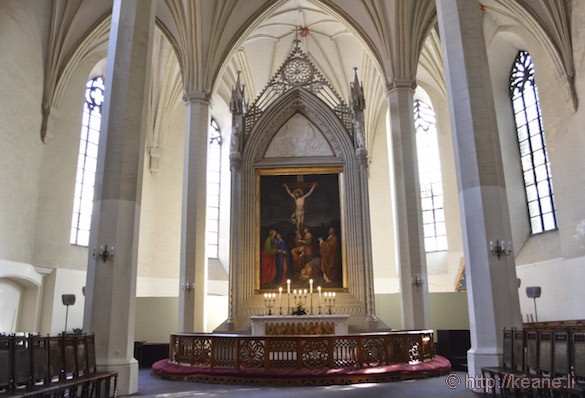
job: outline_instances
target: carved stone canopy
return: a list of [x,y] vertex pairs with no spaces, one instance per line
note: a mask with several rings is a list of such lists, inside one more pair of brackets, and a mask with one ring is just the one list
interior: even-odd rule
[[331,108],[343,124],[350,135],[352,134],[351,119],[351,112],[349,107],[333,87],[311,61],[309,57],[299,46],[299,41],[295,40],[294,45],[290,53],[271,79],[249,107],[245,116],[245,135],[248,135],[257,121],[268,107],[284,94],[294,89],[306,90],[322,100],[327,106]]

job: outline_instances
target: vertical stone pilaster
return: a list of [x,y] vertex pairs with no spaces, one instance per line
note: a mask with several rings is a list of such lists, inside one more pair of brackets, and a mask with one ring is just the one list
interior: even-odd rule
[[502,328],[522,327],[514,260],[512,256],[498,258],[490,254],[490,240],[511,240],[511,231],[498,132],[485,43],[480,16],[480,3],[476,0],[436,0],[452,125],[466,266],[466,273],[472,346],[468,353],[469,374],[479,374],[482,367],[497,365],[502,352]]
[[[422,214],[420,196],[420,187],[418,171],[416,139],[413,115],[413,108],[414,82],[408,81],[401,82],[395,81],[389,91],[388,96],[391,137],[388,140],[389,149],[387,153],[392,153],[394,161],[393,168],[395,180],[395,216],[398,240],[397,261],[399,265],[401,293],[401,300],[403,328],[408,329],[421,329],[428,328],[430,321],[428,297],[428,283],[422,224]],[[417,277],[424,283],[414,286],[413,279]]]
[[205,301],[207,290],[206,283],[207,279],[206,236],[206,210],[207,160],[209,113],[209,99],[204,92],[194,91],[186,94],[184,99],[187,107],[186,116],[185,154],[184,161],[182,218],[180,256],[180,272],[181,288],[179,294],[179,330],[183,332],[203,332],[205,327]]
[[[149,95],[151,59],[155,9],[152,0],[116,0],[113,7],[112,20],[105,80],[106,86],[102,120],[91,237],[90,241],[84,317],[84,330],[96,335],[96,357],[98,368],[119,371],[118,392],[121,396],[132,394],[138,391],[138,364],[133,356],[134,344],[136,283],[138,242],[146,127],[146,115]],[[91,256],[95,248],[99,254],[101,246],[107,246],[114,254],[112,258],[101,259]]]
[[360,196],[361,210],[361,239],[365,288],[365,313],[370,327],[375,328],[378,320],[375,314],[373,264],[371,246],[371,231],[369,201],[368,172],[368,161],[367,148],[365,134],[365,120],[364,111],[366,104],[363,87],[358,78],[357,67],[354,67],[354,80],[350,85],[350,105],[352,113],[352,124],[354,139],[355,155],[358,167],[358,178],[360,186],[358,191]]

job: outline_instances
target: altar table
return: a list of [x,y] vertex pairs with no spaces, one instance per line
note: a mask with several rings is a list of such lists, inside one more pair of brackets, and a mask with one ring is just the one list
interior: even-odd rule
[[350,316],[346,314],[334,314],[332,315],[270,315],[251,316],[252,330],[252,335],[323,335],[348,335],[348,320]]

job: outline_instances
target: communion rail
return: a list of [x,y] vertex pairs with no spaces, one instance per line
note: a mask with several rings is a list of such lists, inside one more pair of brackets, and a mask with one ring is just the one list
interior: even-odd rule
[[172,334],[170,339],[169,360],[172,364],[186,365],[192,367],[246,369],[256,368],[273,369],[289,369],[348,368],[357,369],[398,364],[420,363],[434,359],[433,330],[414,331],[384,332],[347,335],[259,336],[224,334],[196,334],[182,333]]

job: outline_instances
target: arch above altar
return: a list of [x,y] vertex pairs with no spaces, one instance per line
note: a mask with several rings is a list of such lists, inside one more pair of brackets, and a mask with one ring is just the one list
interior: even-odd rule
[[215,331],[250,333],[250,317],[265,313],[263,294],[276,292],[290,280],[293,288],[303,288],[312,278],[318,286],[337,292],[336,314],[347,314],[350,333],[390,329],[375,317],[367,165],[367,152],[363,145],[365,100],[356,70],[355,81],[351,83],[351,97],[347,103],[335,91],[296,43],[288,57],[252,104],[246,107],[244,89],[238,77],[230,105],[232,113],[232,144],[230,148],[231,183],[231,218],[229,296],[229,318]]

